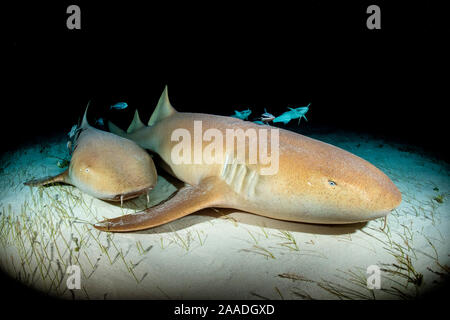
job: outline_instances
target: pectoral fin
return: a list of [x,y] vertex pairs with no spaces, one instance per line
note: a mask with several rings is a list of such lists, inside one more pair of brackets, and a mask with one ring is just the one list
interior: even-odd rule
[[105,220],[94,225],[94,227],[102,231],[117,232],[127,232],[147,229],[161,225],[185,216],[202,209],[214,206],[219,203],[222,193],[219,191],[223,183],[216,178],[209,178],[195,186],[187,185],[177,191],[175,195],[162,203],[143,211],[118,217],[116,218]]
[[61,182],[64,183],[70,183],[69,181],[68,170],[65,171],[55,176],[50,176],[32,180],[25,182],[24,184],[28,186],[44,186],[49,184]]

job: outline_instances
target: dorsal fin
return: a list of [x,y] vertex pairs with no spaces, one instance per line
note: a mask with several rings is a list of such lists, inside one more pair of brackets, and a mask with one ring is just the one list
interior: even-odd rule
[[153,125],[157,122],[175,113],[176,113],[176,111],[172,106],[170,103],[168,96],[168,89],[166,85],[165,88],[152,115],[151,115],[150,119],[148,123],[149,126]]
[[87,112],[91,101],[89,101],[86,107],[85,111],[81,125],[81,128],[86,128],[90,126],[87,120]]
[[141,120],[138,113],[138,110],[136,109],[133,120],[132,121],[130,125],[127,130],[127,133],[131,133],[143,127],[145,127],[145,125]]

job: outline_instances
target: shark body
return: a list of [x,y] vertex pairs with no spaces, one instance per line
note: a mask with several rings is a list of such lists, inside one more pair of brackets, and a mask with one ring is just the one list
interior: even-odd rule
[[[224,160],[216,163],[179,163],[174,160],[172,150],[178,141],[172,141],[171,136],[174,131],[180,128],[194,134],[194,122],[201,121],[204,130],[215,129],[224,134],[227,128],[237,129],[260,129],[260,125],[234,118],[207,114],[178,112],[170,105],[166,87],[146,127],[137,114],[126,132],[109,122],[110,131],[134,141],[139,145],[156,153],[160,156],[166,169],[186,184],[173,197],[160,204],[137,213],[106,220],[95,225],[97,229],[114,232],[123,232],[140,230],[158,226],[207,207],[233,208],[276,219],[311,223],[336,224],[355,223],[383,217],[400,204],[401,194],[395,185],[384,173],[368,162],[357,156],[337,147],[287,130],[279,129],[279,166],[276,175],[262,175],[263,165],[249,163],[247,155],[244,162],[238,162],[236,153],[228,154],[215,154]],[[200,148],[205,149],[208,144],[203,142]],[[192,144],[192,154],[196,147]]]

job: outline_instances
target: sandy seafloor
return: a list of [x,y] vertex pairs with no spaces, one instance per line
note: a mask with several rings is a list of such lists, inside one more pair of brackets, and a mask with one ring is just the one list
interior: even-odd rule
[[[389,217],[385,229],[383,219],[352,225],[327,226],[279,221],[229,209],[207,209],[154,229],[135,233],[111,234],[98,231],[89,224],[111,217],[144,209],[148,205],[145,196],[119,204],[98,200],[69,185],[32,188],[22,185],[27,180],[61,172],[55,157],[67,158],[66,135],[62,133],[39,144],[24,146],[3,154],[0,161],[0,265],[4,272],[30,286],[55,297],[83,299],[406,299],[419,297],[447,282],[450,269],[450,185],[448,164],[427,156],[407,146],[391,143],[368,136],[344,131],[309,135],[314,138],[336,145],[365,159],[384,171],[402,191],[403,202]],[[159,171],[158,184],[152,192],[149,207],[169,197],[176,189]],[[381,289],[367,289],[367,268],[376,264],[381,270]],[[67,287],[67,268],[71,265],[80,266],[80,288],[71,290]]]

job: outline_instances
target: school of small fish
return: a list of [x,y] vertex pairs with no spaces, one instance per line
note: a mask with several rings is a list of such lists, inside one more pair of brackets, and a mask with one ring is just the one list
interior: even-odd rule
[[[300,124],[300,120],[303,118],[308,121],[305,115],[309,110],[310,103],[304,107],[292,108],[288,107],[289,110],[280,115],[276,117],[265,109],[263,114],[252,122],[262,125],[267,125],[271,122],[276,123],[281,122],[285,124],[289,123],[291,120],[298,119],[298,125]],[[248,120],[249,115],[253,112],[249,109],[241,111],[234,110],[235,114],[230,117],[238,118],[244,120]]]

